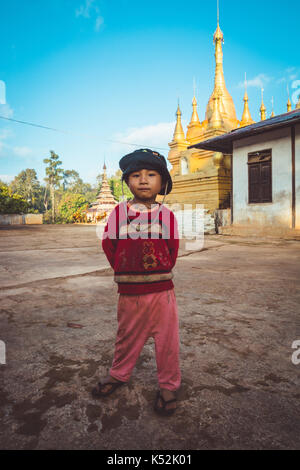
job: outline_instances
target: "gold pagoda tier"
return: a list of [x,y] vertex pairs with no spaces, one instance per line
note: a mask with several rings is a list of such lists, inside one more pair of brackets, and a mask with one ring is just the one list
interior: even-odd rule
[[104,162],[102,178],[102,183],[100,191],[97,197],[95,202],[91,203],[90,208],[86,211],[87,215],[87,218],[95,222],[100,221],[102,222],[107,219],[109,215],[117,204],[118,203],[111,192],[107,179],[106,172],[106,166]]
[[249,106],[248,102],[249,102],[247,91],[245,91],[244,100],[244,108],[241,122],[240,123],[240,127],[242,127],[253,124],[254,122],[252,118],[250,113]]
[[222,118],[222,126],[225,131],[229,131],[237,127],[238,123],[234,104],[231,96],[226,88],[223,69],[223,56],[222,45],[224,42],[224,37],[219,25],[218,23],[214,36],[215,52],[215,72],[214,89],[207,105],[205,120],[209,123],[213,116],[214,112],[214,104],[215,96],[218,95],[219,101],[218,105]]
[[[229,206],[229,200],[231,184],[231,173],[230,156],[199,149],[188,149],[189,146],[210,138],[227,132],[238,127],[239,123],[237,119],[234,103],[226,87],[223,70],[223,53],[222,49],[223,35],[218,22],[214,36],[215,54],[215,69],[214,88],[207,105],[205,118],[201,123],[198,114],[196,97],[194,96],[192,103],[192,116],[185,136],[181,124],[181,112],[178,106],[176,115],[177,119],[173,139],[169,144],[170,150],[167,158],[173,167],[170,171],[173,181],[173,191],[164,199],[167,204],[179,203],[196,205],[201,204],[210,211]],[[161,201],[162,197],[157,198]]]

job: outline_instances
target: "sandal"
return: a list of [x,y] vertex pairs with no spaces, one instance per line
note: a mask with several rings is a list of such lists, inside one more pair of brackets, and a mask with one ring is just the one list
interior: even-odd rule
[[[163,415],[164,416],[169,416],[173,414],[175,412],[176,408],[166,409],[166,406],[170,403],[175,402],[178,400],[175,398],[169,400],[165,400],[162,395],[160,391],[160,389],[157,393],[154,406],[154,410],[159,414]],[[158,403],[161,398],[162,404],[164,406],[160,407],[158,405]]]
[[[123,382],[120,381],[116,382],[109,382],[103,383],[99,382],[96,387],[92,389],[92,394],[95,398],[104,397],[109,395],[115,391],[115,390],[121,386],[126,384],[128,382]],[[108,391],[104,392],[101,390],[107,386],[109,386],[111,387]]]

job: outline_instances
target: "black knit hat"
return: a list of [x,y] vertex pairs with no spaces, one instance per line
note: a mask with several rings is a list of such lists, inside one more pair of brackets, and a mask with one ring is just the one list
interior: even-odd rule
[[122,180],[126,179],[132,172],[141,170],[142,169],[155,170],[161,174],[163,183],[161,191],[159,192],[160,196],[165,194],[165,184],[167,181],[168,185],[166,194],[170,193],[172,189],[172,180],[169,172],[167,168],[167,163],[165,157],[157,152],[153,151],[149,149],[140,149],[133,152],[122,157],[119,163],[120,168],[123,172],[122,176]]

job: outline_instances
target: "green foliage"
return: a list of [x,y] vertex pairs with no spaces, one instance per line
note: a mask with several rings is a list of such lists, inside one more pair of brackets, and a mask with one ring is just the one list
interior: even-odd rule
[[[119,203],[120,199],[121,201],[122,193],[122,184],[120,179],[115,177],[112,177],[108,180],[112,193]],[[133,196],[126,183],[124,181],[123,184],[124,195],[129,199],[133,198]]]
[[49,165],[45,168],[47,177],[43,179],[49,184],[49,185],[54,187],[55,189],[59,187],[60,182],[63,178],[62,174],[64,170],[58,167],[63,163],[59,160],[59,157],[55,152],[51,150],[50,153],[50,158],[47,159],[47,158],[43,160],[44,163]]
[[42,160],[44,163],[49,165],[45,168],[47,177],[44,179],[50,189],[51,200],[52,218],[52,222],[55,223],[55,205],[56,207],[55,198],[55,190],[60,187],[60,182],[63,178],[62,174],[64,170],[58,166],[63,163],[59,160],[59,156],[55,152],[51,150],[50,153],[50,158]]
[[63,195],[63,196],[58,206],[58,214],[62,219],[66,223],[71,223],[75,221],[77,216],[80,217],[82,213],[89,205],[87,200],[85,196],[80,194],[75,194],[68,192]]
[[16,193],[13,194],[11,189],[5,184],[0,184],[0,213],[5,214],[10,214],[25,213],[28,211],[29,205],[25,199],[20,195]]
[[64,170],[63,173],[63,190],[66,191],[79,194],[84,194],[87,192],[92,190],[92,188],[90,184],[86,183],[84,183],[82,179],[79,177],[79,173],[74,170]]
[[87,191],[82,193],[85,197],[89,204],[90,204],[95,201],[98,194],[97,190],[95,189],[91,189]]
[[13,194],[18,194],[22,196],[28,203],[28,213],[39,213],[44,211],[44,205],[43,201],[45,189],[41,186],[37,178],[36,170],[27,168],[27,169],[20,172],[14,179],[9,186]]

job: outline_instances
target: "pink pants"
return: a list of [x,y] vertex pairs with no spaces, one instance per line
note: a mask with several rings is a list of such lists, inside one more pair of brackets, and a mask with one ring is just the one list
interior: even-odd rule
[[110,375],[118,380],[127,382],[146,341],[150,337],[154,337],[158,380],[160,388],[164,388],[173,391],[177,390],[180,386],[181,376],[179,365],[179,328],[177,304],[174,289],[165,291],[139,295],[119,294],[117,318],[118,318],[118,327],[113,364],[110,370]]

